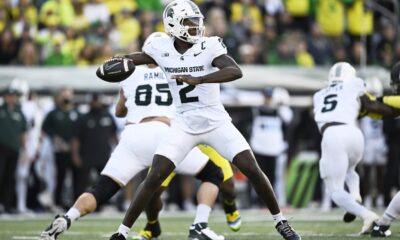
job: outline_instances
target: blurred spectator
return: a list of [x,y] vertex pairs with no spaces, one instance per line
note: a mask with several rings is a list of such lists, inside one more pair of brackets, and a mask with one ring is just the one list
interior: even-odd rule
[[391,23],[384,19],[381,23],[382,27],[381,30],[382,36],[378,43],[376,48],[377,62],[387,68],[391,67],[393,63],[395,51],[394,46],[395,48],[395,29]]
[[71,25],[72,22],[74,18],[74,10],[70,0],[47,0],[41,7],[39,17],[41,24],[45,27],[47,27],[51,25],[58,25],[67,26]]
[[0,107],[0,186],[0,203],[4,208],[5,212],[10,213],[15,213],[15,198],[14,198],[16,186],[16,170],[19,154],[24,154],[25,149],[25,135],[27,128],[27,124],[24,116],[21,110],[18,100],[18,91],[10,87],[5,90],[3,95],[4,103]]
[[353,65],[361,65],[363,58],[367,58],[366,51],[364,44],[361,42],[357,41],[355,42],[354,42],[351,49],[351,53],[350,60]]
[[86,44],[80,53],[77,60],[77,64],[81,66],[93,65],[95,63],[96,55],[96,48],[92,45]]
[[72,160],[75,166],[80,168],[79,183],[76,193],[83,193],[90,184],[92,170],[99,174],[104,167],[111,154],[112,146],[117,141],[116,134],[116,125],[111,114],[110,114],[108,110],[102,103],[101,96],[97,94],[93,94],[90,103],[90,108],[88,113],[81,116],[78,120],[72,141]]
[[[10,20],[10,18],[6,9],[6,6],[1,6],[0,4],[0,33],[4,31],[9,24]],[[1,1],[0,3],[1,5]]]
[[284,9],[284,5],[282,1],[283,0],[264,0],[264,7],[267,14],[273,16],[279,13],[283,13]]
[[[364,152],[361,164],[363,171],[361,183],[364,204],[367,208],[371,208],[374,202],[376,207],[383,207],[384,203],[384,174],[387,160],[386,156],[387,150],[383,128],[383,121],[373,119],[369,117],[365,117],[360,120],[360,127],[364,135],[365,143]],[[367,91],[375,97],[381,97],[383,93],[383,86],[379,79],[373,77],[365,79]]]
[[264,100],[264,105],[253,109],[253,121],[252,132],[250,140],[250,144],[253,150],[256,159],[261,169],[268,177],[273,187],[274,186],[276,173],[275,173],[277,158],[287,150],[287,144],[285,140],[285,130],[293,117],[293,112],[287,104],[288,103],[282,104],[287,101],[281,98],[288,98],[287,91],[279,88],[268,87],[263,90]]
[[153,11],[162,12],[164,9],[164,5],[163,7],[162,1],[158,0],[154,0],[150,1],[146,0],[136,0],[136,1],[138,5],[138,9],[142,11],[150,11],[155,12]]
[[14,79],[11,83],[12,88],[17,90],[20,94],[19,100],[22,112],[23,113],[27,123],[26,144],[24,154],[20,154],[18,161],[16,178],[17,188],[16,186],[17,198],[17,209],[19,213],[24,213],[29,212],[27,203],[28,197],[28,185],[32,185],[33,180],[30,175],[34,163],[38,158],[39,145],[41,132],[41,126],[43,118],[43,115],[34,93],[30,92],[28,82],[20,79]]
[[18,54],[18,57],[17,62],[19,65],[28,66],[37,65],[39,64],[38,53],[33,42],[29,41],[23,43]]
[[15,64],[17,54],[19,49],[11,31],[8,27],[0,34],[0,65],[5,64]]
[[288,38],[290,38],[290,35],[284,35],[279,41],[276,49],[270,49],[267,53],[267,62],[268,64],[279,65],[292,65],[296,64],[296,59],[295,61],[294,53],[290,46]]
[[292,29],[300,30],[306,33],[310,32],[309,31],[310,18],[311,6],[310,0],[284,0],[285,4],[285,8],[287,12],[290,16],[290,25]]
[[329,37],[335,38],[339,38],[343,35],[344,31],[345,23],[345,7],[344,2],[353,0],[314,0],[316,5],[316,18],[317,22],[320,26],[323,34]]
[[308,35],[307,42],[307,49],[308,51],[312,56],[314,60],[316,65],[324,65],[329,63],[331,58],[331,53],[332,49],[330,48],[330,44],[327,38],[322,34],[320,26],[316,23],[314,23],[311,28],[311,33],[312,34]]
[[118,45],[120,48],[124,48],[130,43],[137,40],[140,34],[141,28],[138,20],[135,19],[129,9],[123,8],[121,12],[115,15],[114,20],[117,32],[118,32]]
[[242,44],[239,48],[239,63],[244,64],[254,64],[256,60],[256,54],[255,49],[251,44],[245,43],[247,44]]
[[80,52],[81,52],[85,45],[85,38],[77,33],[75,29],[71,27],[69,27],[65,29],[66,37],[66,41],[63,47],[63,51],[67,52],[71,54],[74,60],[77,60]]
[[71,157],[71,148],[70,141],[72,140],[74,128],[79,117],[79,113],[75,108],[73,104],[74,93],[72,89],[68,88],[62,88],[57,94],[55,98],[56,107],[47,114],[43,123],[42,130],[51,140],[55,157],[56,174],[57,176],[56,181],[55,204],[59,206],[64,206],[62,195],[64,188],[64,181],[68,170],[73,170],[73,180],[74,198],[78,197],[77,190],[79,189],[78,174],[77,167],[73,165]]
[[98,50],[97,56],[94,61],[95,64],[101,64],[108,59],[115,55],[113,49],[112,50],[112,45],[108,42],[106,42],[103,46],[103,47]]
[[[139,3],[136,3],[139,1],[125,0],[117,0],[119,1],[111,0],[103,0],[103,2],[107,7],[107,8],[111,15],[114,15],[120,13],[122,9],[126,9],[130,11],[130,12],[134,12],[137,8]],[[158,2],[158,0],[154,0],[150,1],[145,1],[148,2],[149,2],[150,6],[153,2]]]
[[[372,36],[374,28],[374,15],[371,9],[366,8],[366,3],[362,0],[353,0],[353,3],[348,7],[347,12],[347,16],[348,30],[351,40],[352,50],[354,49],[354,45],[359,44],[359,41],[363,41],[361,37],[365,38],[365,45],[366,51],[361,54],[368,54],[368,57],[372,57]],[[356,64],[360,62],[355,61]]]
[[92,45],[97,48],[101,47],[109,38],[109,29],[107,26],[107,24],[104,24],[99,22],[99,23],[92,25],[89,31],[87,32],[86,33],[86,40],[88,44]]
[[35,5],[30,2],[32,1],[28,0],[19,0],[17,5],[12,8],[12,17],[14,20],[19,20],[24,19],[25,23],[31,26],[35,26],[38,22],[38,11]]
[[35,41],[40,47],[40,59],[42,60],[48,57],[48,56],[51,52],[53,49],[53,43],[59,41],[64,41],[65,35],[58,27],[58,24],[55,20],[54,22],[48,22],[49,26],[46,28],[41,29],[35,37]]
[[239,0],[241,1],[231,3],[231,9],[230,7],[231,13],[230,17],[231,21],[235,28],[234,32],[242,30],[245,34],[244,38],[250,34],[259,33],[263,32],[262,18],[262,14],[260,8],[255,4],[253,0]]
[[333,63],[345,61],[347,61],[348,57],[347,56],[347,52],[344,46],[340,44],[335,44],[334,46],[333,44],[332,51],[333,52],[332,61]]
[[90,24],[89,21],[85,15],[84,12],[83,7],[84,9],[84,1],[86,0],[72,0],[73,11],[74,13],[74,17],[71,23],[71,27],[77,31],[83,31],[88,29]]
[[314,60],[312,55],[307,51],[306,44],[304,41],[301,41],[297,43],[296,54],[295,56],[297,65],[309,68],[314,66],[315,65]]
[[86,18],[89,22],[91,24],[95,24],[100,22],[103,23],[108,23],[110,20],[110,14],[109,10],[105,4],[100,0],[89,0],[87,1],[89,2],[84,5],[84,14]]
[[49,53],[49,55],[44,59],[44,63],[45,65],[54,66],[67,65],[71,65],[75,64],[74,57],[71,52],[67,49],[63,48],[64,41],[62,37],[60,35],[59,37],[55,37],[52,42],[52,48]]
[[236,57],[238,52],[238,41],[233,34],[231,29],[229,28],[229,24],[227,21],[227,17],[225,12],[221,8],[217,7],[213,7],[207,12],[206,21],[206,36],[217,36],[223,38],[224,43],[226,46],[228,51],[231,55]]

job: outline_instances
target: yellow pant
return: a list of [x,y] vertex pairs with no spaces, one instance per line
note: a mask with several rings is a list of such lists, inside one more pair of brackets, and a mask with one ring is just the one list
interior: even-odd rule
[[[227,180],[233,176],[233,172],[231,167],[229,161],[225,159],[214,149],[211,146],[200,144],[197,147],[206,155],[208,156],[210,160],[222,170],[224,177],[223,181],[225,182]],[[163,187],[167,187],[173,178],[176,174],[177,173],[173,172],[164,181],[161,186]]]

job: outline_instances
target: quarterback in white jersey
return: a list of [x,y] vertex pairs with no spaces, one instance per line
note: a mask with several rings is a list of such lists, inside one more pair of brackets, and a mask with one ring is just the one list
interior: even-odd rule
[[[324,181],[332,200],[339,206],[347,211],[343,221],[348,222],[354,220],[355,216],[361,217],[364,221],[361,233],[365,233],[369,231],[372,225],[373,221],[377,219],[377,215],[360,204],[361,200],[359,185],[359,177],[355,170],[356,165],[359,163],[362,157],[364,146],[364,138],[356,122],[361,110],[373,113],[378,113],[384,115],[392,115],[391,108],[379,102],[370,100],[366,93],[365,85],[362,79],[356,77],[356,71],[350,64],[343,62],[339,62],[330,69],[328,78],[329,86],[319,91],[315,94],[313,99],[314,109],[314,118],[321,132],[322,136],[321,148],[322,152],[320,163],[320,171],[321,177]],[[345,191],[344,187],[345,183],[350,191]]]
[[[151,166],[154,153],[159,143],[169,130],[169,119],[174,111],[171,95],[163,73],[160,68],[138,67],[134,73],[128,79],[121,83],[120,98],[116,108],[116,116],[121,117],[126,116],[127,122],[118,144],[103,170],[98,183],[90,191],[83,193],[65,215],[58,217],[41,233],[40,240],[52,240],[69,228],[70,224],[79,218],[94,211],[99,205],[109,200],[120,188],[124,186],[139,172]],[[193,148],[182,162],[176,167],[175,172],[195,176],[202,181],[198,193],[198,202],[201,207],[196,214],[195,222],[207,223],[210,211],[217,197],[219,187],[223,180],[222,171],[197,148]],[[141,240],[147,240],[158,236],[161,232],[158,221],[158,213],[162,206],[158,196],[162,193],[158,189],[161,183],[155,191],[154,199],[149,197],[146,202],[157,206],[151,210],[146,209],[146,213],[150,214],[153,218],[147,223],[146,230],[152,234],[140,236]],[[224,237],[216,234],[206,226],[200,233],[212,240],[223,240]]]
[[[196,4],[188,0],[175,0],[168,4],[164,11],[163,16],[165,31],[171,36],[167,38],[154,39],[145,44],[142,52],[133,53],[125,56],[133,61],[135,65],[150,64],[157,64],[166,74],[176,109],[176,114],[167,135],[160,144],[153,159],[152,170],[143,182],[143,186],[136,194],[130,207],[127,212],[123,221],[123,226],[129,228],[133,225],[145,206],[146,202],[161,183],[197,144],[207,144],[211,146],[226,159],[230,161],[240,169],[248,178],[258,194],[264,201],[273,215],[277,230],[284,239],[297,240],[302,238],[290,226],[280,211],[275,195],[267,177],[263,174],[257,164],[248,144],[242,135],[233,125],[219,98],[219,83],[232,81],[242,77],[241,70],[235,61],[227,55],[226,48],[221,38],[215,37],[204,37],[204,31],[203,16]],[[202,228],[196,225],[190,232],[188,239],[205,239],[196,235]],[[110,239],[123,239],[120,234],[114,234]]]

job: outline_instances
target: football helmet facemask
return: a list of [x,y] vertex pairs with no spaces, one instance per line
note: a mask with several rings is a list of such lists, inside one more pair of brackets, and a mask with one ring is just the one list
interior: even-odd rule
[[164,24],[165,32],[181,40],[189,43],[194,44],[202,37],[204,36],[205,28],[203,21],[204,17],[196,4],[189,0],[175,0],[167,5],[164,11],[163,16],[163,20]]
[[335,84],[336,82],[340,82],[347,79],[355,78],[356,76],[356,71],[353,66],[346,62],[338,62],[331,67],[329,71],[328,80],[329,85],[331,84]]

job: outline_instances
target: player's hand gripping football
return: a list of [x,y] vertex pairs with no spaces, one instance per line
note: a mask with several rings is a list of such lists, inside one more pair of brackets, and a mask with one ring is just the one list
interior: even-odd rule
[[178,81],[186,83],[190,85],[197,85],[203,83],[203,78],[201,77],[196,77],[189,75],[173,75],[172,77],[171,75],[171,79],[176,79]]

